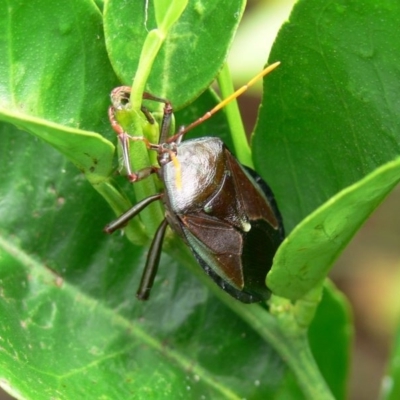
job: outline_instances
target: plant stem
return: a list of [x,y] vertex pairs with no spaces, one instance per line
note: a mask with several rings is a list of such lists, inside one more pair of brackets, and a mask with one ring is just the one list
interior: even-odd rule
[[285,360],[295,375],[300,386],[306,398],[310,400],[335,400],[330,390],[322,376],[311,352],[306,332],[302,335],[298,336],[295,338],[286,338],[286,351],[279,354],[287,353]]
[[[250,149],[243,124],[239,108],[236,100],[233,100],[224,107],[227,118],[230,128],[236,156],[241,163],[251,168],[254,168]],[[218,82],[221,92],[222,99],[229,97],[234,91],[232,80],[228,65],[229,64],[225,63],[218,77]]]
[[[130,102],[132,113],[132,124],[131,128],[133,135],[144,136],[143,129],[143,119],[141,111],[142,98],[146,83],[150,74],[153,64],[167,36],[169,30],[172,26],[180,17],[187,5],[187,0],[180,0],[172,2],[166,7],[164,2],[155,2],[158,27],[150,31],[147,36],[143,45],[139,62],[132,85],[130,98]],[[158,202],[152,204],[141,213],[141,217],[149,235],[153,235],[163,217],[163,209]],[[150,161],[147,150],[143,143],[137,142],[133,142],[130,146],[130,151],[133,170],[137,171],[150,165]],[[156,191],[156,185],[154,179],[146,179],[135,184],[134,188],[137,200],[147,197]]]
[[[302,390],[305,396],[309,400],[334,400],[333,396],[318,368],[310,349],[307,334],[307,329],[298,327],[289,330],[287,320],[281,319],[267,312],[258,305],[245,305],[231,301],[229,306],[258,332],[266,341],[272,345],[295,375],[298,383]],[[286,317],[290,318],[293,317],[292,310],[288,310]]]
[[[275,308],[273,315],[258,304],[244,304],[236,300],[216,286],[214,282],[201,270],[182,241],[173,236],[168,243],[167,252],[175,259],[187,267],[224,303],[247,323],[267,342],[274,348],[297,378],[297,382],[308,400],[335,400],[318,368],[310,349],[307,334],[309,321],[305,327],[303,323],[310,319],[317,306],[323,285],[307,295],[305,299],[300,300],[293,304],[288,300],[273,296],[271,308]],[[310,317],[305,319],[305,314]],[[314,303],[314,307],[310,306]]]

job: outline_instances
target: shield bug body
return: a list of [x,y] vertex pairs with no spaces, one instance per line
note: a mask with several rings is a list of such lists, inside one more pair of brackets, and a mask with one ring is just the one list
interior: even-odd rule
[[[165,218],[160,225],[151,244],[145,268],[137,294],[138,298],[144,300],[148,298],[157,271],[165,230],[168,225],[184,240],[203,269],[221,288],[240,301],[247,303],[257,302],[268,298],[270,293],[265,284],[266,275],[272,264],[273,257],[284,236],[282,221],[272,193],[264,181],[253,171],[241,165],[218,138],[208,137],[181,142],[183,135],[222,108],[226,103],[240,94],[257,79],[276,67],[278,63],[268,67],[249,83],[202,117],[171,137],[166,137],[169,129],[172,112],[171,104],[165,100],[145,93],[143,98],[162,102],[165,104],[159,144],[151,144],[144,139],[129,136],[116,121],[115,113],[121,105],[121,99],[128,100],[130,87],[116,88],[112,93],[113,104],[110,108],[109,114],[112,126],[117,133],[122,145],[124,161],[129,179],[134,182],[156,172],[164,184],[164,191],[149,197],[141,201],[105,228],[106,232],[111,233],[120,228],[153,201],[162,200],[165,207]],[[152,166],[136,172],[131,172],[128,151],[129,140],[144,140],[149,148],[157,151],[159,167]],[[143,109],[147,116],[147,110]]]

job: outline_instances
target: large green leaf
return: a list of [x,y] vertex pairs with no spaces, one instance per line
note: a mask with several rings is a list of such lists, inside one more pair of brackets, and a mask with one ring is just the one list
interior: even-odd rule
[[263,176],[272,186],[285,219],[285,225],[288,232],[305,217],[336,193],[357,181],[382,164],[393,159],[400,154],[400,121],[398,113],[398,94],[400,90],[400,71],[398,67],[398,55],[400,51],[400,37],[397,33],[400,22],[400,3],[388,0],[377,2],[373,0],[341,0],[329,3],[318,0],[302,0],[296,4],[288,22],[281,28],[270,55],[270,61],[281,61],[281,66],[265,81],[263,107],[253,141],[254,159]]
[[317,310],[316,316],[310,326],[309,335],[311,348],[320,369],[323,375],[330,387],[336,399],[347,399],[348,383],[351,361],[351,346],[353,338],[353,331],[352,318],[348,301],[329,281],[327,281],[322,300]]
[[[67,399],[86,396],[110,398],[141,398],[146,394],[152,398],[198,398],[205,395],[214,398],[273,397],[283,389],[281,377],[285,369],[279,357],[254,331],[252,325],[244,323],[213,296],[211,292],[174,260],[165,255],[151,300],[144,304],[135,300],[134,293],[140,279],[145,250],[130,243],[122,236],[108,237],[102,233],[102,226],[112,218],[112,213],[75,168],[44,144],[5,124],[0,132],[2,165],[0,171],[3,177],[0,186],[0,270],[3,293],[0,328],[3,351],[0,358],[1,385],[22,398],[45,399],[54,396]],[[323,336],[333,342],[331,346],[339,360],[347,348],[337,339],[348,340],[342,333],[343,326],[339,324]],[[327,369],[334,358],[323,357],[325,348],[316,346],[314,353],[319,356],[321,369]],[[322,314],[333,318],[343,312],[339,303],[333,306],[327,302],[328,310]],[[25,146],[15,146],[14,138],[19,134]],[[288,393],[297,393],[299,389],[290,385]]]
[[[158,96],[166,97],[178,108],[191,101],[209,86],[216,76],[225,58],[244,9],[245,0],[207,0],[205,1],[189,1],[187,6],[178,22],[174,24],[169,32],[155,61],[146,85],[146,90]],[[148,34],[158,27],[155,14],[160,2],[146,7],[147,2],[134,1],[108,0],[105,12],[105,28],[108,48],[111,61],[123,84],[130,85],[137,69],[143,45]]]
[[[2,288],[0,334],[4,351],[0,352],[0,376],[23,398],[37,399],[86,397],[91,398],[143,398],[147,392],[148,398],[227,398],[236,399],[257,396],[268,397],[276,390],[284,369],[279,357],[252,329],[214,297],[209,290],[184,268],[165,255],[151,300],[145,304],[136,300],[134,294],[140,279],[145,249],[134,246],[121,236],[109,237],[101,229],[112,217],[112,212],[74,167],[44,144],[6,125],[1,131],[0,210],[0,269]],[[15,135],[24,139],[24,146],[15,146]]]
[[360,181],[340,192],[299,224],[279,249],[275,257],[274,266],[268,275],[267,284],[277,295],[293,299],[299,298],[324,279],[333,262],[348,243],[360,226],[393,188],[400,182],[400,157],[396,160],[388,163],[379,168]]
[[116,79],[108,61],[103,38],[101,14],[92,2],[76,0],[67,3],[59,1],[51,2],[43,0],[33,3],[22,1],[0,2],[0,28],[2,33],[0,44],[0,113],[2,119],[15,124],[37,135],[51,144],[64,154],[84,172],[93,183],[97,183],[110,174],[112,166],[114,148],[112,144],[93,132],[105,133],[110,132],[105,116],[108,104],[107,96],[110,90],[116,83]]
[[[336,289],[332,283],[327,280],[321,301],[318,307],[314,320],[310,326],[308,334],[313,355],[335,399],[338,400],[347,399],[349,371],[350,365],[350,356],[351,352],[350,347],[353,337],[352,320],[348,302],[340,292]],[[296,378],[292,372],[288,370],[284,382],[274,396],[274,400],[295,399],[308,399],[300,390],[296,381]]]
[[[400,89],[400,73],[396,54],[400,51],[400,39],[396,32],[400,21],[400,5],[393,2],[376,2],[371,0],[343,1],[327,4],[317,0],[297,2],[287,23],[282,27],[270,56],[271,61],[280,60],[282,65],[265,83],[263,105],[253,141],[255,163],[274,190],[288,232],[303,219],[307,217],[293,232],[279,252],[268,280],[269,285],[276,294],[294,299],[302,296],[324,278],[332,264],[356,231],[398,181],[400,176],[397,165],[393,164],[363,180],[366,175],[400,154],[400,143],[397,93]],[[309,214],[325,202],[314,214]],[[329,199],[342,190],[336,197]]]

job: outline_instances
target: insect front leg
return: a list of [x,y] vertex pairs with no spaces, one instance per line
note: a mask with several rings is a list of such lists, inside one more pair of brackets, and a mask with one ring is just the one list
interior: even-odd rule
[[116,133],[122,149],[122,153],[123,163],[126,170],[127,176],[130,182],[135,182],[143,179],[147,177],[151,174],[157,172],[158,167],[152,166],[146,167],[138,171],[132,171],[131,167],[129,151],[129,144],[131,140],[138,141],[142,141],[146,144],[147,148],[152,148],[154,147],[146,138],[142,137],[133,137],[124,131],[121,125],[119,125],[115,118],[115,109],[111,106],[109,110],[109,115],[112,126]]
[[143,99],[151,100],[157,102],[164,103],[163,118],[161,124],[159,143],[166,143],[170,132],[173,113],[173,108],[170,101],[166,99],[155,96],[147,92],[143,92]]
[[[111,125],[116,134],[121,145],[122,151],[123,163],[127,173],[128,178],[132,183],[145,178],[159,169],[156,167],[147,167],[134,173],[131,168],[129,146],[131,140],[144,142],[148,149],[158,150],[159,146],[160,145],[151,143],[144,136],[132,136],[128,134],[118,122],[116,116],[116,112],[128,108],[131,88],[127,86],[122,86],[114,89],[111,94],[112,105],[109,107],[108,114]],[[146,92],[143,95],[143,99],[164,103],[163,116],[160,132],[160,138],[159,142],[163,143],[169,135],[171,124],[173,110],[171,104],[168,100],[155,96]],[[150,124],[154,124],[155,120],[150,112],[146,107],[142,105],[141,110]]]
[[[122,149],[123,164],[126,170],[128,178],[131,182],[135,182],[144,178],[157,171],[157,167],[147,167],[136,172],[132,172],[129,153],[129,145],[131,140],[142,141],[146,144],[147,148],[155,147],[147,139],[142,136],[138,137],[134,137],[128,134],[119,123],[116,118],[116,112],[126,106],[126,105],[129,100],[130,87],[123,86],[117,88],[112,91],[111,96],[113,103],[113,105],[109,107],[108,114],[111,125],[113,129],[116,133]],[[155,122],[148,110],[143,107],[143,112],[151,123]]]

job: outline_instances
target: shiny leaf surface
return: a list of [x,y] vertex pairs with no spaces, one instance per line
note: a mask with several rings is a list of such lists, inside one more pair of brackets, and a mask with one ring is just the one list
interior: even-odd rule
[[[178,22],[173,25],[166,38],[152,68],[146,87],[146,91],[168,98],[177,109],[193,100],[212,83],[221,67],[244,9],[244,0],[204,0],[202,1],[189,1],[187,6]],[[156,11],[152,5],[146,8],[144,2],[135,1],[127,2],[119,0],[110,0],[106,8],[104,17],[107,46],[112,64],[122,82],[130,86],[140,59],[143,44],[149,32],[157,28],[155,17]]]
[[396,54],[400,44],[397,28],[400,18],[400,6],[394,2],[354,1],[341,1],[327,4],[317,0],[299,1],[286,24],[282,27],[270,56],[270,61],[281,60],[281,66],[265,83],[263,104],[253,140],[253,147],[255,163],[261,174],[271,185],[283,215],[288,233],[301,221],[280,251],[268,281],[272,290],[277,294],[291,298],[299,298],[316,285],[327,273],[335,260],[356,231],[396,183],[398,179],[397,166],[390,165],[368,178],[367,175],[400,154],[399,123],[397,108],[400,76]]

